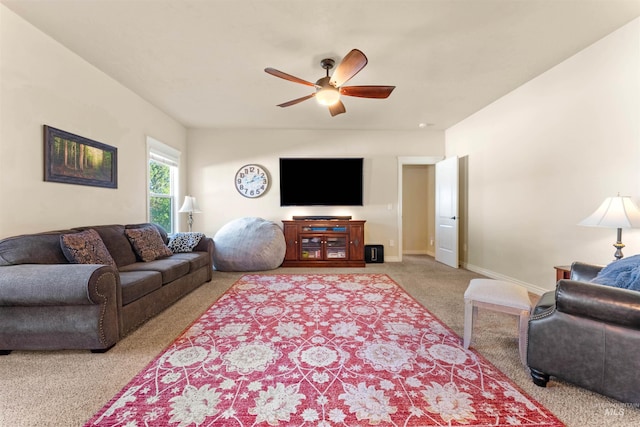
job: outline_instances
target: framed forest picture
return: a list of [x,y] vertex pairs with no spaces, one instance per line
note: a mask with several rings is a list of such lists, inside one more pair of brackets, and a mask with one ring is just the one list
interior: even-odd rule
[[44,124],[44,180],[47,181],[112,188],[117,188],[117,148],[48,126]]

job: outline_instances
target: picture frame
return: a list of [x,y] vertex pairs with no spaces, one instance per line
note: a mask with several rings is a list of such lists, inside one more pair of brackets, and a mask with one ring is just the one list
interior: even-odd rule
[[44,181],[110,188],[117,188],[117,148],[112,146],[64,131],[47,125],[43,125],[44,135]]

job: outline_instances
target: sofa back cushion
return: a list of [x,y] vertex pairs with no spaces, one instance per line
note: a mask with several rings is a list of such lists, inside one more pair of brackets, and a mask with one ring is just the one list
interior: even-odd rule
[[60,235],[74,232],[70,230],[63,230],[61,231],[56,231],[11,237],[0,240],[0,265],[39,264],[67,264],[69,263],[61,249],[60,242]]

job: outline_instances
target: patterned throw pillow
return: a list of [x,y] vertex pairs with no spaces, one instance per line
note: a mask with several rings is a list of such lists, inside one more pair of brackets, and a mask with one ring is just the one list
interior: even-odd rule
[[156,228],[152,226],[147,227],[125,229],[125,234],[131,243],[137,255],[142,261],[147,262],[172,255],[173,254],[169,248],[165,245],[160,234]]
[[206,234],[197,232],[185,232],[181,233],[176,233],[171,239],[168,245],[169,249],[174,253],[192,252],[195,247],[197,246],[201,239]]
[[64,234],[60,236],[60,242],[62,251],[69,262],[77,264],[101,264],[110,265],[116,268],[116,264],[98,233],[91,228],[81,232],[69,234]]

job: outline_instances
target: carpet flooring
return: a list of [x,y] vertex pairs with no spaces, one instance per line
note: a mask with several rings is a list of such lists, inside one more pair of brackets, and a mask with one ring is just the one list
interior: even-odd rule
[[[197,289],[128,336],[106,354],[93,354],[87,351],[16,351],[7,356],[0,357],[0,427],[61,426],[67,427],[82,426],[197,319],[241,277],[242,273],[214,272],[214,279]],[[480,310],[476,326],[472,348],[489,361],[527,394],[545,407],[569,427],[602,426],[640,426],[640,410],[635,406],[622,403],[554,379],[544,388],[535,387],[519,360],[517,342],[517,322],[514,316]],[[464,312],[463,294],[470,280],[482,276],[463,269],[453,269],[436,262],[430,257],[405,255],[401,263],[368,264],[365,268],[336,269],[282,268],[264,273],[385,273],[459,336],[462,336]]]

